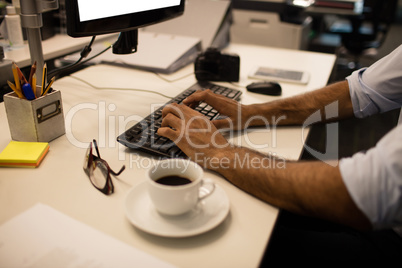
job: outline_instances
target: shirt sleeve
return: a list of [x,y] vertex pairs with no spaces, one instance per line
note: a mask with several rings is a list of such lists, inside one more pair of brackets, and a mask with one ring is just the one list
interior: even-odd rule
[[343,180],[352,198],[361,211],[367,216],[375,229],[379,229],[393,227],[402,226],[402,125],[399,125],[390,132],[378,142],[377,146],[364,153],[358,153],[349,158],[341,159],[339,166]]
[[374,114],[384,112],[401,107],[402,105],[402,45],[386,56],[369,67],[358,70],[354,72],[346,78],[348,82],[355,116],[359,118],[365,117]]

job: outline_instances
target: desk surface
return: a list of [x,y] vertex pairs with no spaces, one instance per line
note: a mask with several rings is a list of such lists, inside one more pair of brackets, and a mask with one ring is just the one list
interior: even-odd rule
[[[213,230],[198,236],[178,239],[164,238],[147,234],[133,227],[126,218],[123,204],[129,189],[144,181],[145,173],[151,163],[158,159],[125,148],[116,142],[117,135],[140,118],[149,114],[151,106],[164,104],[168,100],[158,95],[130,90],[95,89],[71,77],[66,77],[55,82],[54,87],[62,92],[66,129],[66,135],[58,138],[50,143],[50,151],[40,166],[35,169],[0,168],[0,224],[17,215],[39,202],[46,204],[73,218],[139,249],[149,253],[180,267],[257,267],[263,255],[277,216],[278,210],[240,190],[215,173],[206,172],[206,176],[214,180],[227,194],[230,200],[230,213],[223,223]],[[295,95],[326,85],[335,60],[334,55],[234,44],[229,46],[228,51],[239,54],[241,58],[241,80],[239,84],[244,86],[252,81],[247,78],[247,74],[254,64],[268,63],[283,68],[302,69],[311,73],[309,85],[283,84],[283,97]],[[164,77],[171,80],[181,78],[175,82],[167,82],[159,78],[154,74],[135,70],[103,65],[97,65],[72,74],[100,87],[136,88],[160,91],[169,96],[174,96],[194,83],[194,76],[185,76],[193,72],[193,66],[189,66],[171,75]],[[298,159],[308,131],[294,126],[268,130],[255,129],[230,138],[232,142],[270,152],[292,159]],[[97,138],[102,156],[115,170],[125,163],[127,169],[117,178],[113,178],[115,193],[110,196],[103,195],[93,187],[82,169],[83,160],[88,144],[93,138]],[[4,105],[0,103],[0,149],[4,148],[10,140]],[[242,103],[264,102],[278,98],[249,93],[242,88],[243,93]]]

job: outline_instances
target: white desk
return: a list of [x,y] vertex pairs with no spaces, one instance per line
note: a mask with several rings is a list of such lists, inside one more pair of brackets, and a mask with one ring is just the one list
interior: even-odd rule
[[[62,92],[67,134],[50,143],[50,151],[38,169],[0,168],[0,224],[15,216],[39,202],[49,205],[65,214],[126,243],[180,267],[256,267],[261,260],[278,214],[277,209],[245,193],[229,183],[219,175],[209,172],[205,173],[225,190],[230,200],[231,207],[228,218],[215,229],[198,236],[179,239],[163,238],[147,234],[133,227],[126,218],[123,205],[126,195],[131,187],[142,182],[148,165],[156,159],[125,148],[117,144],[116,137],[120,132],[121,122],[133,115],[141,117],[148,115],[152,104],[163,104],[168,100],[154,94],[123,90],[96,90],[70,77],[66,77],[55,82],[54,87]],[[269,63],[281,67],[304,69],[313,74],[307,86],[283,83],[283,97],[299,94],[325,85],[335,60],[333,55],[241,45],[231,45],[228,50],[241,55],[241,79],[240,84],[245,85],[252,81],[247,79],[248,70],[255,64]],[[134,70],[102,65],[97,65],[73,74],[98,86],[125,87],[158,90],[170,96],[174,96],[195,82],[194,75],[170,84],[160,79],[153,74]],[[286,127],[275,130],[251,130],[241,136],[232,138],[233,142],[252,147],[268,144],[263,150],[294,159],[298,158],[308,131],[304,129],[304,138],[299,127]],[[127,169],[117,179],[113,178],[115,193],[110,196],[105,196],[93,187],[82,169],[83,160],[88,144],[94,137],[98,140],[102,157],[116,170],[124,163]],[[4,106],[0,104],[0,148],[4,148],[10,140]],[[243,89],[243,103],[264,102],[277,98],[248,93]],[[174,79],[193,72],[193,66],[189,66],[166,78]]]

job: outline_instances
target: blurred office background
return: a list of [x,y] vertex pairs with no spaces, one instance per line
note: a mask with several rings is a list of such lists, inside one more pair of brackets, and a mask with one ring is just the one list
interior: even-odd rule
[[[402,1],[398,0],[393,4],[389,1],[377,1],[390,3],[390,9],[384,14],[385,20],[390,25],[379,25],[380,29],[377,47],[369,48],[358,55],[358,66],[353,66],[353,62],[356,61],[356,57],[351,53],[346,53],[342,43],[341,34],[338,36],[334,33],[323,32],[324,37],[327,37],[329,40],[318,42],[320,36],[316,35],[309,44],[309,50],[338,54],[337,63],[335,66],[333,74],[329,82],[330,83],[342,80],[352,72],[355,68],[369,66],[379,59],[383,57],[402,44]],[[372,147],[391,129],[398,123],[400,113],[399,109],[362,119],[355,118],[344,120],[339,123],[339,157],[347,157],[352,155],[358,151],[367,150]],[[307,142],[309,146],[321,152],[325,152],[326,130],[325,124],[318,124],[313,127]],[[315,159],[306,150],[301,157],[305,159]],[[380,16],[375,9],[374,14]]]
[[402,0],[396,0],[347,0],[261,0],[257,1],[249,0],[232,0],[233,8],[233,22],[231,28],[231,38],[233,42],[272,46],[277,47],[312,51],[336,54],[338,61],[330,82],[342,79],[355,69],[369,65],[385,55],[402,43]]
[[[348,18],[343,18],[340,16],[329,16],[327,20],[329,27],[322,34],[323,38],[328,38],[327,42],[320,40],[320,35],[313,37],[310,41],[308,50],[315,51],[333,53],[338,53],[337,70],[333,80],[338,80],[342,79],[350,73],[353,69],[370,65],[379,59],[383,57],[402,44],[402,0],[381,1],[377,0],[367,0],[363,2],[368,6],[367,15],[367,19],[364,19],[365,13],[362,20],[361,31],[367,31],[366,34],[358,35],[351,41],[357,42],[361,41],[361,46],[356,45],[358,51],[361,49],[357,56],[347,52],[342,41],[343,33],[337,33],[336,29],[331,32],[331,28],[342,27],[342,23],[348,25]],[[371,34],[373,40],[366,41],[363,39]],[[354,60],[358,60],[358,66],[353,66]],[[378,27],[373,33],[372,27]],[[379,8],[377,5],[378,1],[380,4]],[[341,32],[340,28],[338,31]]]
[[[233,42],[247,43],[335,54],[337,58],[329,83],[343,80],[356,69],[369,66],[402,44],[402,0],[386,0],[327,1],[267,0],[256,1],[250,0],[232,0],[233,6],[233,23],[231,29],[231,38]],[[339,157],[348,157],[359,151],[369,149],[391,129],[396,125],[399,117],[399,110],[396,110],[362,119],[353,118],[339,122],[339,145],[337,149]],[[326,151],[326,124],[317,124],[312,127],[306,143],[311,148],[322,153]],[[301,157],[306,160],[315,158],[305,150]]]

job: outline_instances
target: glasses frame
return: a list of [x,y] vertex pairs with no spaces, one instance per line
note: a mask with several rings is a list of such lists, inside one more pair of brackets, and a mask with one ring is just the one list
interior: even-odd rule
[[[86,156],[83,168],[93,186],[104,194],[109,195],[114,192],[114,186],[110,174],[117,176],[121,174],[125,170],[125,166],[124,164],[118,172],[113,171],[105,160],[101,158],[97,144],[96,140],[94,138],[93,141],[89,144],[89,148],[87,150]],[[94,170],[99,164],[104,166],[107,170],[106,182],[103,188],[98,187],[94,182]],[[97,155],[94,155],[92,150],[93,146],[94,144],[95,150]]]

